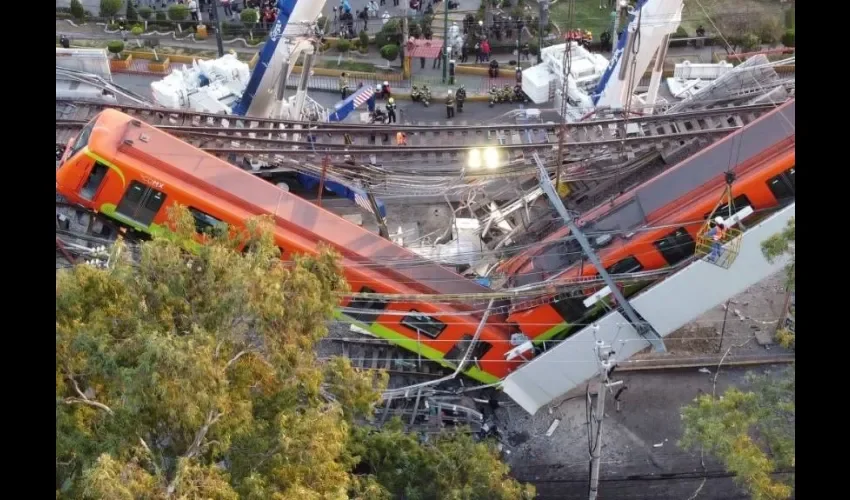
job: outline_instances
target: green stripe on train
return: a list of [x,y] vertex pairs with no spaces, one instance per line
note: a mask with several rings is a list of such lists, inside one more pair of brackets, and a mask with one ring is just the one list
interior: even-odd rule
[[[420,354],[450,369],[454,369],[457,367],[444,360],[443,353],[426,345],[416,341],[379,324],[367,325],[345,315],[341,311],[335,310],[334,316],[349,323],[356,324],[368,330],[374,334],[406,349]],[[164,229],[156,224],[152,224],[148,227],[118,213],[114,204],[105,203],[100,208],[100,212],[138,230],[154,235],[160,232]],[[477,380],[488,384],[497,382],[501,379],[483,371],[474,365],[465,370],[466,374]]]
[[[377,323],[369,325],[358,321],[337,310],[333,313],[335,318],[357,325],[369,331],[374,334],[406,349],[417,353],[442,365],[450,369],[456,369],[456,366],[445,360],[443,353],[429,346],[403,335]],[[493,375],[483,371],[474,365],[463,371],[469,376],[481,382],[489,384],[498,382],[500,379]]]

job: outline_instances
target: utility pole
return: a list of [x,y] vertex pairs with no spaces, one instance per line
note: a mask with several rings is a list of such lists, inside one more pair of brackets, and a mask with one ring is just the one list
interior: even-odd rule
[[543,37],[545,29],[548,25],[549,21],[549,12],[550,0],[539,0],[539,15],[538,38],[538,45],[537,64],[541,64],[542,62]]
[[214,26],[215,30],[215,34],[217,47],[218,56],[223,58],[224,52],[221,31],[221,23],[218,16],[218,9],[217,0],[210,0],[210,11],[211,21]]
[[411,60],[409,56],[407,48],[409,36],[409,27],[407,14],[403,17],[402,30],[402,39],[400,44],[403,73],[403,78],[410,78],[411,74]]
[[663,340],[653,328],[640,318],[617,286],[604,267],[583,232],[579,229],[570,213],[566,209],[561,199],[552,184],[549,174],[538,153],[534,152],[533,157],[539,169],[538,173],[540,186],[547,195],[556,210],[563,219],[590,262],[595,268],[607,286],[616,301],[624,311],[626,317],[638,333],[646,339],[654,348],[658,352],[667,352]]
[[442,82],[444,85],[447,81],[448,60],[448,26],[449,28],[448,20],[449,22],[448,13],[449,12],[448,5],[448,0],[442,2],[444,10],[444,28],[443,51],[442,56],[443,60],[442,75]]
[[[589,500],[597,500],[601,461],[602,441],[602,428],[606,398],[608,389],[622,384],[623,381],[611,382],[609,376],[616,364],[611,348],[601,340],[596,340],[596,348],[599,364],[600,387],[597,396],[597,407],[591,419],[596,421],[596,432],[591,451],[589,495]],[[593,425],[590,425],[589,431],[593,431]]]

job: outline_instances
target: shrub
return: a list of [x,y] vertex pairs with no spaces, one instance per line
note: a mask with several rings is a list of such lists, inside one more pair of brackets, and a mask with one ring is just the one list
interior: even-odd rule
[[747,33],[741,38],[740,45],[742,49],[746,52],[757,50],[760,46],[761,41],[759,36],[753,33]]
[[359,37],[360,47],[368,49],[369,42],[369,38],[368,34],[364,31],[359,32]]
[[149,7],[145,6],[139,9],[138,14],[143,20],[148,20],[151,16],[153,14],[153,10]]
[[155,12],[155,19],[158,21],[165,21],[167,20],[167,16],[166,12],[159,10]]
[[781,35],[782,29],[778,20],[774,18],[765,18],[760,24],[758,33],[761,43],[767,44],[771,46],[775,45]]
[[387,22],[375,36],[375,42],[378,47],[382,47],[385,45],[392,43],[399,44],[401,40],[401,29],[398,20],[393,19]]
[[123,3],[122,0],[100,0],[100,17],[114,17],[118,12]]
[[349,51],[351,47],[351,43],[347,40],[343,39],[339,39],[336,43],[336,49],[341,53],[345,53]]
[[173,4],[168,7],[168,15],[169,19],[179,22],[179,21],[183,21],[189,17],[189,11],[187,6],[182,4]]
[[781,41],[784,46],[789,47],[795,47],[795,29],[792,28],[785,31],[785,32],[782,36]]
[[85,11],[80,1],[81,0],[71,0],[70,7],[70,12],[75,19],[79,20],[83,20],[85,17]]
[[399,51],[399,46],[394,44],[389,44],[381,47],[380,52],[381,57],[389,62],[393,61],[398,57]]
[[259,14],[257,10],[252,8],[248,8],[243,10],[240,14],[240,18],[243,23],[250,24],[255,24],[259,22]]
[[125,46],[123,41],[118,40],[114,40],[107,43],[107,49],[110,53],[114,54],[115,58],[118,58],[120,53],[123,51]]
[[680,41],[676,39],[687,38],[690,36],[684,27],[679,26],[674,34],[671,35],[670,47],[684,47],[687,45],[687,41]]
[[412,22],[412,18],[408,23],[409,31],[409,36],[416,38],[418,38],[422,32],[420,25],[418,23]]
[[127,4],[126,13],[126,21],[138,21],[138,15],[136,10],[133,4],[132,0],[128,0]]
[[795,8],[796,7],[792,6],[785,11],[784,19],[785,21],[785,28],[789,30],[795,30]]
[[135,36],[140,36],[143,32],[144,34],[144,28],[140,25],[134,25],[131,30],[131,33]]

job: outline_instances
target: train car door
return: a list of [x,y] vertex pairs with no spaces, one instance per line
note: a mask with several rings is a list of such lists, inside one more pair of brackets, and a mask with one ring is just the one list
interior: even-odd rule
[[131,219],[145,226],[149,226],[153,221],[157,213],[165,201],[166,195],[162,192],[136,181],[132,181],[117,207],[116,212],[121,215]]

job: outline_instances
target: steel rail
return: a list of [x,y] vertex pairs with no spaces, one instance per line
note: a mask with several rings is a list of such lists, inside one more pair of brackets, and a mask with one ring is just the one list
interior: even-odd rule
[[[216,114],[172,109],[108,103],[93,103],[89,101],[78,101],[62,99],[56,99],[57,106],[66,105],[82,108],[92,108],[91,117],[102,110],[108,108],[131,111],[145,115],[160,114],[163,119],[167,116],[173,119],[180,116],[194,118],[224,120],[235,122],[264,123],[278,125],[269,127],[207,127],[196,125],[161,125],[165,128],[183,128],[257,132],[272,132],[277,133],[309,131],[317,133],[340,134],[349,133],[364,134],[385,131],[389,125],[373,126],[375,125],[342,123],[337,124],[323,123],[315,129],[294,127],[309,127],[316,122],[284,120]],[[779,104],[768,103],[762,104],[735,106],[728,106],[670,114],[655,114],[629,118],[628,123],[639,125],[644,123],[682,121],[734,113],[752,113],[775,108]],[[480,131],[480,132],[543,129],[557,130],[559,125],[552,122],[535,124],[475,125],[441,125],[437,132],[444,133]],[[570,124],[570,130],[622,124],[627,121],[616,117],[586,122],[577,122]],[[435,132],[434,125],[417,125],[393,124],[392,130],[406,132]],[[62,120],[67,123],[86,122],[90,119]]]

